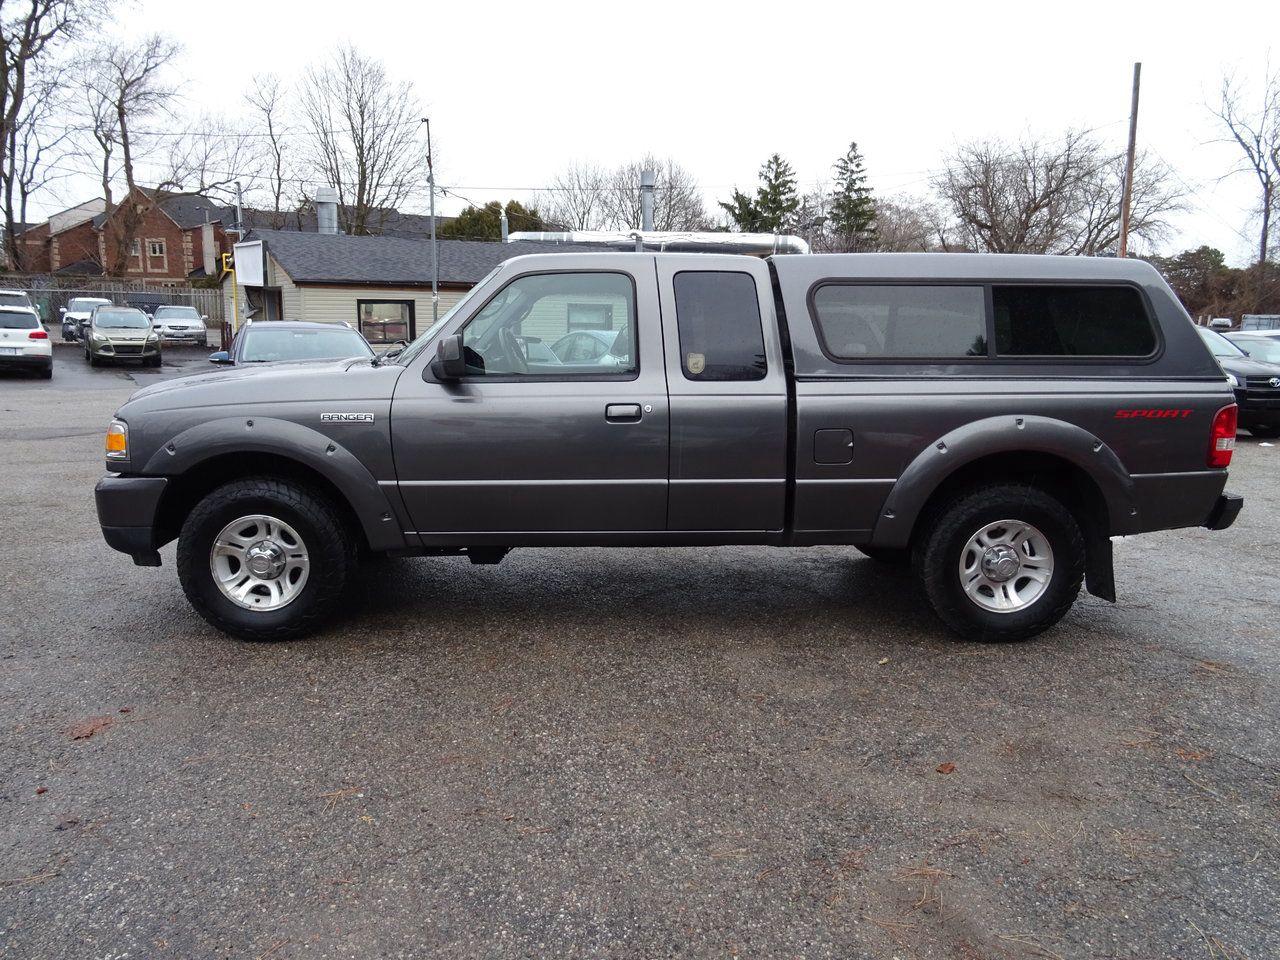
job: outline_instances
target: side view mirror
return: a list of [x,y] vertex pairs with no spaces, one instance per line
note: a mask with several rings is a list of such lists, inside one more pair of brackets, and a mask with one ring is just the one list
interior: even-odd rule
[[208,359],[210,363],[226,365],[232,364],[232,360],[228,351],[218,351],[211,354]]
[[201,315],[200,320],[203,322],[207,323],[208,319],[209,319],[207,315]]
[[437,354],[430,366],[432,372],[436,379],[443,381],[456,380],[466,375],[466,368],[463,349],[462,334],[456,334],[439,340],[437,347]]

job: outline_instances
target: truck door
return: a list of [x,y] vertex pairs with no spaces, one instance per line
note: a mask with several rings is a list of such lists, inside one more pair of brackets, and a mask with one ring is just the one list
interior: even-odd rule
[[787,460],[787,391],[770,280],[766,263],[753,257],[700,255],[657,257],[671,421],[671,457],[667,525],[671,531],[781,531],[784,526]]
[[469,373],[459,381],[437,382],[429,369],[430,356],[416,357],[398,383],[392,411],[392,435],[399,488],[410,517],[425,543],[448,543],[501,541],[504,534],[515,534],[508,543],[574,542],[573,532],[661,531],[666,525],[668,425],[665,373],[652,256],[610,255],[609,267],[565,253],[526,260],[519,274],[499,275],[476,298],[479,305],[468,315],[447,319],[439,335],[462,334]]

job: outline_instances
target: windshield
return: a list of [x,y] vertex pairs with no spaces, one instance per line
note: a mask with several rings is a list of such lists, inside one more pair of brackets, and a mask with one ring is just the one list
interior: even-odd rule
[[344,327],[336,327],[332,330],[314,329],[269,329],[264,325],[255,324],[241,334],[244,339],[238,362],[252,363],[297,360],[338,359],[373,356],[373,351],[359,333]]
[[29,297],[23,293],[0,293],[0,306],[32,307]]
[[1267,362],[1280,363],[1280,338],[1258,337],[1241,337],[1231,340],[1234,344],[1255,359]]
[[1224,357],[1229,358],[1244,356],[1241,350],[1220,334],[1200,327],[1198,331],[1215,357]]
[[114,308],[110,309],[101,309],[96,312],[93,318],[94,325],[101,328],[120,329],[144,329],[150,327],[150,321],[142,311],[131,308]]
[[24,311],[0,310],[0,329],[38,329],[41,325],[35,316]]
[[196,320],[200,320],[200,315],[193,307],[181,306],[161,306],[156,309],[154,313],[155,319],[173,319]]
[[396,363],[406,365],[412,361],[436,332],[452,317],[457,313],[470,301],[478,290],[485,286],[490,279],[499,271],[500,266],[491,271],[466,293],[459,301],[400,353],[391,360]]
[[90,312],[95,307],[100,305],[109,304],[110,300],[89,298],[72,298],[67,305],[67,310],[73,312]]

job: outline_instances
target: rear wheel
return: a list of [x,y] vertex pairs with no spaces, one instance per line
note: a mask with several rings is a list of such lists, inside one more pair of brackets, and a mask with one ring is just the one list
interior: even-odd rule
[[1264,439],[1272,439],[1280,437],[1280,424],[1262,424],[1247,427],[1254,438]]
[[987,641],[1015,641],[1031,638],[1058,622],[1069,610],[1079,593],[1085,565],[1084,539],[1077,521],[1060,501],[1036,487],[1010,484],[967,490],[944,507],[916,546],[917,562],[929,600],[943,623],[965,638]]
[[40,370],[39,375],[42,379],[48,380],[52,379],[53,373],[52,364],[48,367]]
[[180,581],[189,600],[204,619],[222,631],[247,640],[284,640],[303,636],[323,625],[338,607],[355,567],[355,548],[335,507],[324,496],[291,481],[262,477],[235,481],[216,489],[197,504],[184,522],[179,540],[177,562]]

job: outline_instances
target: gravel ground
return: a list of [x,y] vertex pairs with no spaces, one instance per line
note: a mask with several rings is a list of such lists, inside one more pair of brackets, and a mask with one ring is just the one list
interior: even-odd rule
[[[1230,487],[1246,495],[1245,513],[1229,532],[1179,531],[1116,543],[1120,604],[1084,598],[1061,626],[1032,643],[1003,647],[956,643],[938,627],[911,581],[847,549],[519,550],[495,568],[450,558],[374,562],[363,571],[347,618],[313,640],[285,645],[246,645],[212,632],[185,604],[167,546],[162,569],[136,568],[101,542],[91,504],[106,419],[137,385],[157,375],[124,368],[90,372],[61,350],[53,383],[0,377],[0,481],[7,492],[0,596],[0,957],[604,957],[708,956],[960,958],[1267,958],[1280,950],[1280,687],[1277,683],[1280,448],[1242,437]],[[199,367],[201,354],[169,351],[161,376]]]

